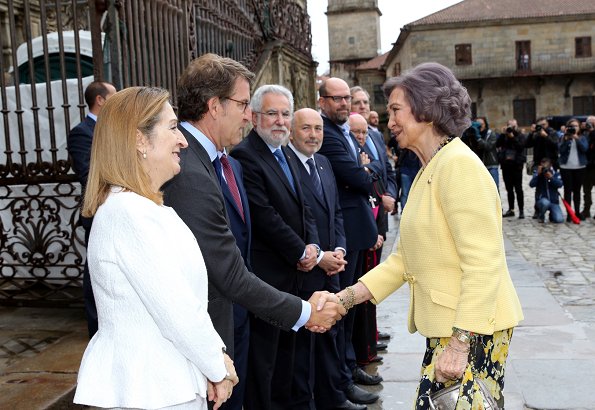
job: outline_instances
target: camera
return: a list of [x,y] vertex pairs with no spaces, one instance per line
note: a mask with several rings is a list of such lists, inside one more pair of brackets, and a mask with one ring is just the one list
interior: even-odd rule
[[542,126],[538,124],[538,125],[535,126],[535,131],[538,132],[542,130],[543,128]]
[[507,127],[506,129],[506,133],[513,133],[514,129],[513,127]]
[[585,129],[588,130],[592,130],[594,127],[592,123],[588,122],[586,122],[585,125]]
[[545,175],[548,171],[549,172],[552,174],[554,173],[553,169],[550,167],[543,167],[541,170],[541,174]]
[[577,130],[577,128],[572,126],[570,126],[566,128],[565,134],[568,135],[572,135],[576,134]]

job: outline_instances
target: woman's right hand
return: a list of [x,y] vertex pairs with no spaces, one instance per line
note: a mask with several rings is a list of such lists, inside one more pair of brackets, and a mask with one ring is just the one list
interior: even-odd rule
[[214,382],[208,381],[208,400],[214,402],[214,406],[213,409],[216,410],[232,396],[233,388],[239,381],[232,359],[224,352],[224,362],[227,374],[224,379],[219,382]]
[[231,397],[233,389],[233,384],[229,379],[224,379],[219,382],[214,382],[208,381],[208,385],[207,396],[209,401],[213,401],[214,403],[213,409],[216,410]]

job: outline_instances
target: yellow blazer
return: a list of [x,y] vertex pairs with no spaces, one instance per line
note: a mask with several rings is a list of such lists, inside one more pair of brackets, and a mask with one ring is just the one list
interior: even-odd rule
[[418,331],[425,337],[451,337],[453,326],[480,334],[492,334],[496,331],[516,326],[523,317],[521,306],[507,267],[503,241],[501,203],[494,181],[482,162],[460,139],[456,138],[440,150],[423,171],[418,173],[412,185],[400,224],[400,237],[396,252],[360,279],[373,295],[372,302],[379,303],[408,281],[410,289],[410,300],[408,326],[410,333]]

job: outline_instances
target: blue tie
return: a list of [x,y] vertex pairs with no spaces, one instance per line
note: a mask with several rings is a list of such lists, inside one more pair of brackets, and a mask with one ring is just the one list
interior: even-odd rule
[[306,161],[306,162],[310,170],[310,178],[318,196],[319,196],[321,200],[323,196],[323,192],[319,175],[316,169],[314,162],[312,158],[311,158]]
[[287,163],[284,155],[281,150],[282,149],[277,148],[273,153],[280,165],[289,182],[290,185],[294,193],[296,192],[295,190],[294,181],[291,172]]
[[372,140],[372,135],[370,134],[368,134],[368,136],[366,140],[366,144],[370,150],[375,160],[378,160],[379,158],[378,150],[377,150],[375,145],[373,141]]
[[344,128],[341,127],[343,133],[345,138],[347,139],[348,143],[350,146],[354,157],[357,163],[358,162],[359,164],[358,158],[357,151],[349,132],[349,131]]

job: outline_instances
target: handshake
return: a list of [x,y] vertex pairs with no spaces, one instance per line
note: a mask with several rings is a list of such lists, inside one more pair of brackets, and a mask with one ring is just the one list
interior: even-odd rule
[[311,305],[312,308],[310,317],[308,321],[305,325],[305,328],[313,332],[319,333],[323,333],[330,329],[336,322],[346,315],[347,311],[343,305],[339,301],[339,299],[336,295],[326,291],[317,291],[312,295],[308,301]]

